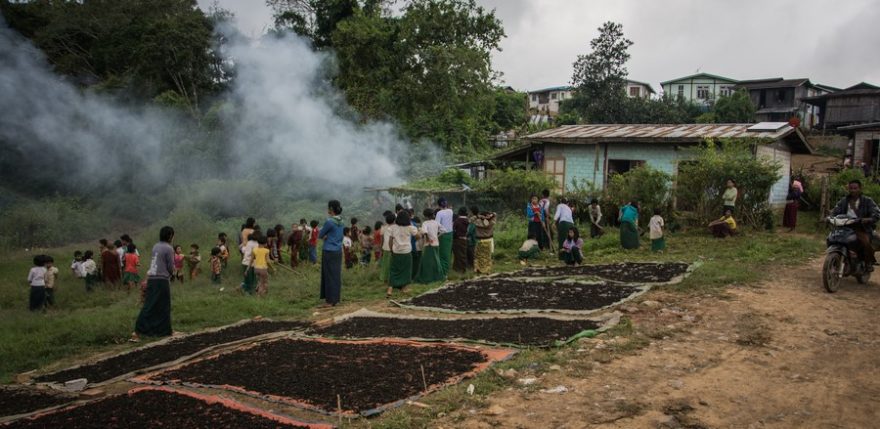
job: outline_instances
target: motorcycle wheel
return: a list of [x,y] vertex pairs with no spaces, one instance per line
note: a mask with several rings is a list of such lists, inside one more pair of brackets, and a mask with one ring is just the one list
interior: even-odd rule
[[843,256],[838,253],[829,253],[826,257],[823,267],[823,284],[827,292],[832,293],[837,292],[841,278],[839,276],[843,263]]
[[867,272],[862,274],[855,277],[858,283],[861,284],[866,284],[870,281],[871,273]]

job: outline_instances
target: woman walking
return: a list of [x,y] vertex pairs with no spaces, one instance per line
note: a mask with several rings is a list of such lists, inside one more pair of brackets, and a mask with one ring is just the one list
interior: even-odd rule
[[635,200],[621,207],[619,220],[620,224],[620,240],[621,244],[624,249],[636,249],[640,246],[639,239],[639,234],[637,225],[639,212],[638,209],[638,204]]
[[174,250],[172,246],[174,235],[174,229],[168,225],[160,229],[160,242],[153,246],[150,267],[147,272],[148,277],[143,305],[136,322],[135,328],[130,341],[137,342],[141,336],[168,336],[172,334],[171,319],[171,306],[170,283],[171,274],[174,270]]
[[330,200],[328,204],[328,217],[319,233],[319,237],[323,240],[323,248],[321,266],[321,275],[320,298],[326,300],[322,307],[335,306],[341,300],[342,243],[344,223],[341,217],[342,210],[341,203],[336,200]]

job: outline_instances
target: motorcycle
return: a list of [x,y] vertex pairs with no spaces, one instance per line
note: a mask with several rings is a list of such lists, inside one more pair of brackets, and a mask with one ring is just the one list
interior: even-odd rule
[[861,225],[861,219],[850,218],[846,214],[828,218],[828,222],[833,228],[826,240],[827,245],[826,256],[823,268],[823,285],[830,294],[837,291],[842,277],[853,276],[859,284],[865,284],[869,282],[871,276],[871,272],[858,254],[858,241],[854,226]]

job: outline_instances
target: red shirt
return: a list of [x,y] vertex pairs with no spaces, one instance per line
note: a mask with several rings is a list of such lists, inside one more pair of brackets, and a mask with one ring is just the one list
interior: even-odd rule
[[125,265],[124,272],[137,274],[138,270],[137,266],[139,262],[139,256],[135,253],[126,253],[124,257]]
[[319,233],[319,231],[317,227],[316,227],[311,230],[311,233],[309,239],[309,245],[312,246],[316,246],[317,244],[318,237]]

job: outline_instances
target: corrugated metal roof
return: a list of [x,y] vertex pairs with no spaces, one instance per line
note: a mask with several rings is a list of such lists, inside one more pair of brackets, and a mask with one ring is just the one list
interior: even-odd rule
[[564,143],[568,141],[573,142],[594,142],[619,140],[634,141],[651,141],[655,140],[666,141],[698,141],[709,138],[753,138],[777,140],[796,131],[792,126],[786,125],[773,132],[765,131],[756,132],[747,130],[755,124],[691,124],[669,125],[643,124],[617,124],[615,125],[569,125],[539,132],[523,137],[527,140]]
[[556,86],[554,87],[550,87],[536,90],[528,91],[528,94],[533,94],[545,92],[558,91],[569,91],[573,90],[573,86]]
[[661,81],[661,86],[671,83],[675,83],[680,81],[693,79],[703,77],[719,80],[723,80],[732,83],[737,83],[737,80],[721,76],[708,73],[698,73],[691,75],[687,76],[662,82]]
[[789,88],[792,87],[797,87],[802,85],[813,86],[809,79],[805,78],[801,78],[799,79],[785,79],[748,82],[745,83],[741,82],[737,85],[737,88],[756,89]]

